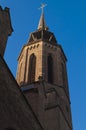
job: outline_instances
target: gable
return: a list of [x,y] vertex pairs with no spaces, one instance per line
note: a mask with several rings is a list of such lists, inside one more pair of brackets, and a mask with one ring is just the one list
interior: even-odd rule
[[23,95],[17,83],[9,69],[3,58],[0,55],[0,128],[3,129],[11,127],[12,128],[24,130],[41,130],[42,128],[40,124],[27,101]]

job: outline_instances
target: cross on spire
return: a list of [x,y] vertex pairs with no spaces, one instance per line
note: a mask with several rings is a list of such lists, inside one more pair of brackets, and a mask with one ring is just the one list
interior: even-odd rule
[[47,4],[42,3],[40,8],[38,9],[42,9],[42,14],[44,10],[44,9],[47,5]]
[[38,9],[42,9],[42,13],[39,21],[38,28],[39,29],[48,30],[48,26],[47,28],[44,17],[44,7],[48,5],[46,4],[44,4],[42,3],[40,8]]

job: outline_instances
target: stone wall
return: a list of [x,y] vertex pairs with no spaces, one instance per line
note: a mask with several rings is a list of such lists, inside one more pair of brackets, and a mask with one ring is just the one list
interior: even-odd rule
[[10,16],[9,12],[9,8],[6,7],[4,10],[0,7],[0,55],[2,55],[3,57],[4,54],[7,42],[8,36],[11,35],[11,34],[13,30],[11,24]]
[[33,111],[31,107],[25,98],[23,94],[19,88],[19,87],[16,81],[10,71],[2,57],[0,55],[0,130],[5,130],[5,128],[11,129],[9,128],[14,128],[14,130],[42,130],[42,128],[39,121],[38,120]]

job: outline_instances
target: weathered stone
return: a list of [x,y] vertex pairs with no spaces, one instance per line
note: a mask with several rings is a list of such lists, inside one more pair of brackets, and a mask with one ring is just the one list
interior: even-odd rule
[[10,17],[9,8],[6,7],[3,11],[3,9],[1,7],[0,5],[0,49],[1,47],[0,51],[0,55],[2,55],[3,57],[4,54],[7,42],[8,36],[10,36],[13,30],[11,24]]
[[[23,48],[19,56],[18,61],[18,66],[17,81],[28,102],[29,102],[31,106],[42,126],[44,130],[72,130],[72,124],[71,115],[70,102],[68,86],[68,82],[66,68],[66,62],[67,60],[65,55],[63,51],[61,46],[57,43],[54,42],[56,42],[55,38],[53,34],[47,30],[43,30],[41,29],[31,34],[29,41]],[[36,65],[33,66],[32,61],[31,63],[31,58],[30,58],[32,54],[34,54],[36,58]],[[32,65],[33,67],[31,69],[35,70],[35,74],[34,72],[32,76],[30,73],[31,71],[29,67]],[[34,80],[30,82],[29,83],[29,78],[33,77],[32,78],[34,77]],[[35,40],[33,37],[33,36],[36,38]],[[49,40],[53,39],[52,40],[52,41]],[[49,37],[50,35],[50,39]]]

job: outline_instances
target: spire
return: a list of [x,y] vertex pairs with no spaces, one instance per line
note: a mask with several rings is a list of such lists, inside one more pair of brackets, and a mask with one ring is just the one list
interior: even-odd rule
[[48,30],[48,26],[47,28],[44,17],[44,6],[45,8],[46,4],[41,4],[41,7],[38,9],[42,9],[42,13],[40,18],[38,26],[38,30],[44,29],[42,30]]

